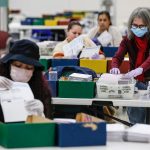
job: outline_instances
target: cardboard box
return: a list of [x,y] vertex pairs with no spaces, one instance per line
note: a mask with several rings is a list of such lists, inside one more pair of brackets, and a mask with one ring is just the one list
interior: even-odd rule
[[80,59],[80,66],[83,67],[89,68],[93,70],[98,74],[102,73],[106,73],[107,69],[107,60],[98,60],[84,59]]
[[[43,147],[54,146],[55,144],[55,123],[52,123],[47,120],[49,119],[39,120],[39,117],[35,117],[29,119],[31,123],[14,123],[8,124],[0,123],[0,145],[7,148],[16,148],[35,147]],[[43,121],[45,122],[47,123],[43,123]],[[39,122],[41,123],[36,123]]]
[[77,113],[76,116],[76,122],[103,122],[105,121],[101,119],[87,114],[85,113]]
[[99,123],[66,123],[58,124],[58,146],[62,147],[79,146],[91,146],[102,145],[106,145],[106,124],[105,122],[101,122]]
[[95,82],[91,81],[89,82],[73,81],[65,81],[59,80],[58,83],[58,97],[67,98],[93,98],[95,95],[95,86],[96,86]]

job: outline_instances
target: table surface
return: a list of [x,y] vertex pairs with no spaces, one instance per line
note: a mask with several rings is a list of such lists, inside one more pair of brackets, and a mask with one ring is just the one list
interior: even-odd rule
[[53,97],[52,100],[52,104],[56,105],[60,104],[61,105],[92,105],[92,102],[95,101],[99,102],[99,104],[102,103],[110,102],[111,103],[112,101],[113,106],[123,106],[140,107],[150,107],[150,97],[149,97],[146,95],[145,94],[146,91],[142,90],[144,91],[139,91],[139,93],[134,95],[133,99],[123,99],[119,98],[115,99],[108,99],[94,98],[90,99],[80,98],[67,98]]
[[[34,149],[39,150],[134,150],[132,149],[141,150],[150,150],[150,143],[145,143],[129,142],[108,142],[106,146],[94,146],[90,147],[92,146],[86,147],[70,147],[66,148],[54,147],[47,147],[43,148],[45,147],[37,148],[17,148],[17,150],[26,150],[24,149],[31,150],[36,150]],[[0,147],[1,150],[5,150],[7,148]]]

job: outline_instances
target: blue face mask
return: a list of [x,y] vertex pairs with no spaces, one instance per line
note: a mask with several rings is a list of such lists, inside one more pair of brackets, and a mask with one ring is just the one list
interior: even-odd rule
[[148,28],[146,27],[145,27],[141,29],[139,28],[131,28],[131,30],[134,34],[135,35],[138,37],[142,37],[148,32]]

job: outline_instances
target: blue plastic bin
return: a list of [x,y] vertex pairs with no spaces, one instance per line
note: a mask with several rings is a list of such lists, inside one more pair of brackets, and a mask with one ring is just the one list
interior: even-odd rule
[[78,66],[79,62],[79,59],[52,59],[51,62],[51,67],[62,66]]
[[103,47],[103,50],[106,57],[113,57],[118,49],[118,47]]
[[48,84],[50,88],[52,97],[57,97],[58,93],[57,95],[58,91],[57,93],[58,89],[57,91],[58,85],[58,81],[49,81],[48,79]]
[[40,41],[49,40],[51,39],[52,35],[52,33],[50,29],[33,29],[32,32],[32,38],[33,38]]
[[62,147],[79,146],[91,146],[102,145],[106,145],[106,123],[104,122],[100,122],[98,123],[66,123],[58,124],[58,146]]

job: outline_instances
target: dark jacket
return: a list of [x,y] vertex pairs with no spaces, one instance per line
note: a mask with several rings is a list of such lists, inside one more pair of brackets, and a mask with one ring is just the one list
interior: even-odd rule
[[[129,57],[130,69],[131,70],[135,69],[135,66],[138,52],[138,48],[137,48],[134,40],[130,40],[126,37],[127,38],[123,39],[116,53],[115,54],[115,55],[112,60],[112,68],[119,68],[119,67],[121,64],[123,60],[125,55],[128,53]],[[150,80],[150,53],[149,55],[150,51],[150,41],[148,41],[148,44],[147,49],[145,54],[145,58],[144,61],[140,67],[144,68],[143,69],[144,76],[146,81],[149,80]]]

